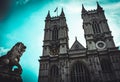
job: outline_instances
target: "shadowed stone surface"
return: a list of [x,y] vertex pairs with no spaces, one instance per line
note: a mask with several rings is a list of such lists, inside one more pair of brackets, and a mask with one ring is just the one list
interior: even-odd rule
[[26,46],[21,42],[19,42],[15,44],[10,51],[7,51],[9,52],[5,55],[0,57],[0,82],[22,82],[21,73],[22,75],[22,68],[20,64],[19,65],[20,58],[22,55],[24,51],[25,53]]

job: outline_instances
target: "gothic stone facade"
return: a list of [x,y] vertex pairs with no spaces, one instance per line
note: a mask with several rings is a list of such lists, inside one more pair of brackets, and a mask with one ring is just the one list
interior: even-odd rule
[[84,34],[86,42],[86,48],[76,39],[74,43],[71,48],[69,48],[68,37],[68,27],[66,23],[66,20],[65,15],[63,9],[62,10],[60,16],[55,17],[51,17],[49,11],[46,18],[45,23],[43,47],[43,53],[39,60],[40,64],[39,75],[39,82],[120,82],[120,52],[114,43],[113,37],[109,28],[106,17],[105,17],[103,8],[100,6],[98,2],[97,3],[97,9],[95,10],[87,11],[82,4],[82,12],[81,16],[83,20],[83,24]]

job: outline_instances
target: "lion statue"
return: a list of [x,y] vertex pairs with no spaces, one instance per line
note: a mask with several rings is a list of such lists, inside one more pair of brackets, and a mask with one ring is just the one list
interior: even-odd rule
[[[21,42],[19,42],[15,44],[10,51],[8,51],[6,55],[0,57],[0,71],[4,72],[9,73],[21,74],[22,72],[22,68],[20,64],[19,65],[20,58],[22,55],[24,51],[25,53],[26,46]],[[14,68],[15,67],[17,68]]]

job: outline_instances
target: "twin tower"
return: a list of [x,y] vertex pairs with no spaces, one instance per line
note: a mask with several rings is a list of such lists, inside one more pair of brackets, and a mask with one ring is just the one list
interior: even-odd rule
[[120,52],[114,43],[113,37],[109,28],[106,17],[105,17],[103,8],[100,6],[98,2],[97,3],[97,9],[89,11],[86,10],[82,4],[82,7],[81,16],[83,20],[84,38],[85,36],[86,44],[86,48],[76,39],[71,48],[69,48],[69,44],[68,27],[66,21],[65,12],[64,14],[63,8],[60,15],[61,16],[52,17],[51,18],[50,13],[49,11],[45,20],[44,38],[43,43],[43,53],[39,60],[40,64],[39,75],[39,81],[37,82],[120,82],[120,64],[119,66],[120,60]]

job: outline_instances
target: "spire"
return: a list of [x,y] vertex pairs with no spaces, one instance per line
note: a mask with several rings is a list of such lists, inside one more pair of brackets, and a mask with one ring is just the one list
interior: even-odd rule
[[63,9],[63,7],[60,15],[61,16],[65,16]]
[[82,6],[82,13],[88,12],[86,10],[86,8],[85,10],[83,3]]
[[51,18],[49,9],[48,12],[46,19],[47,18]]
[[77,37],[75,37],[76,42],[77,41]]
[[97,8],[98,10],[103,8],[99,5],[98,1],[96,2],[97,4]]

